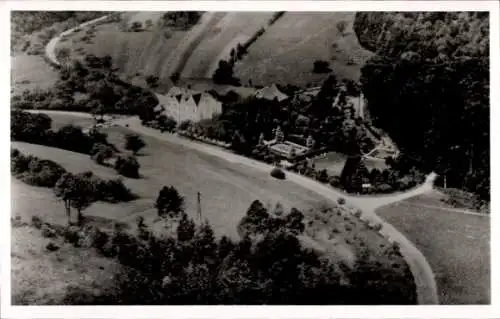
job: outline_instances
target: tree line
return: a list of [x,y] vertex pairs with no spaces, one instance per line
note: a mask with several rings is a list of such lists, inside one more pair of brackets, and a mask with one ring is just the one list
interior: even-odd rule
[[[87,293],[76,290],[66,296],[67,304],[148,305],[213,305],[220,304],[249,305],[276,304],[317,305],[340,304],[352,305],[369,304],[416,304],[415,287],[410,274],[397,272],[381,265],[366,249],[362,248],[353,267],[339,269],[338,263],[327,256],[303,246],[299,238],[305,230],[304,215],[294,208],[287,214],[280,205],[270,210],[257,200],[252,203],[238,226],[240,238],[235,240],[225,236],[217,238],[208,220],[197,223],[185,213],[183,196],[172,186],[165,186],[159,192],[155,204],[159,217],[166,222],[164,231],[158,233],[139,217],[133,230],[127,231],[117,223],[110,233],[89,225],[82,228],[72,227],[58,230],[61,236],[77,247],[94,247],[101,255],[116,259],[123,267],[115,276],[113,287],[98,295],[91,296]],[[386,253],[398,254],[395,245]],[[44,224],[37,218],[36,225]]]
[[66,125],[56,130],[51,129],[52,120],[48,115],[41,113],[30,113],[14,109],[11,113],[11,140],[43,145],[60,148],[66,150],[90,155],[95,162],[101,165],[109,165],[105,161],[111,158],[115,158],[113,166],[116,171],[120,174],[127,177],[136,178],[140,177],[139,173],[140,165],[135,156],[139,150],[145,146],[145,143],[139,136],[131,134],[125,136],[124,148],[133,152],[133,155],[120,156],[117,148],[112,144],[108,142],[106,134],[101,132],[96,128],[90,129],[88,133],[84,132],[81,127],[72,125]]
[[490,199],[489,97],[489,28],[488,13],[478,12],[431,12],[381,13],[357,13],[354,28],[361,44],[377,53],[362,69],[361,83],[374,123],[388,132],[405,154],[416,158],[420,169],[436,172],[447,178],[447,186],[466,190],[476,193],[483,199]]

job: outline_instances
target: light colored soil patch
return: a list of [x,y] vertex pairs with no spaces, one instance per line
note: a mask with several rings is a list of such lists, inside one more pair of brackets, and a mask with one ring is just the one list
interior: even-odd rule
[[[377,209],[377,214],[400,230],[404,234],[420,249],[429,262],[436,276],[439,295],[441,304],[488,304],[490,299],[490,219],[486,216],[465,215],[457,212],[418,206],[415,199],[410,199],[409,205],[403,202]],[[419,196],[418,200],[424,203],[436,201],[433,197],[426,200],[426,196]]]
[[41,236],[39,230],[28,227],[12,227],[11,270],[12,304],[35,305],[62,304],[66,293],[72,288],[77,288],[91,294],[98,294],[107,286],[111,284],[111,276],[120,267],[112,260],[98,256],[94,251],[86,249],[77,249],[67,244],[63,244],[57,239],[52,241],[57,242],[61,245],[61,249],[55,252],[46,252],[45,247],[51,240]]
[[36,88],[45,89],[52,87],[58,78],[58,73],[49,66],[42,56],[38,56],[22,54],[11,56],[11,87],[14,91],[14,94],[19,94],[26,90],[31,90]]
[[[288,12],[274,24],[249,48],[249,52],[240,63],[235,64],[235,76],[241,79],[243,84],[252,79],[253,84],[269,85],[273,83],[304,85],[310,84],[314,86],[320,84],[329,74],[315,74],[312,72],[314,60],[321,60],[328,61],[333,72],[339,78],[358,79],[360,75],[360,68],[366,58],[370,53],[361,48],[352,30],[352,22],[354,18],[354,13],[345,12],[315,13]],[[349,23],[343,38],[337,31],[336,23],[343,20]],[[352,65],[348,65],[349,57],[356,57],[357,63]],[[337,48],[331,47],[336,42]]]

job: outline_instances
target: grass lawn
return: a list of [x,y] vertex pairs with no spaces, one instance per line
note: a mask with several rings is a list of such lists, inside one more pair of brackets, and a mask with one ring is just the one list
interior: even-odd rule
[[[436,198],[425,195],[392,205],[386,206],[376,211],[378,215],[393,225],[409,238],[422,252],[429,262],[436,276],[439,296],[441,304],[488,304],[490,300],[490,221],[489,217],[467,215],[439,208],[419,207],[418,204],[435,205]],[[444,207],[443,203],[440,207]]]
[[[321,60],[328,61],[333,72],[339,78],[358,79],[360,75],[360,69],[366,59],[370,54],[360,46],[355,35],[352,30],[352,22],[354,18],[354,13],[335,12],[335,13],[288,12],[268,29],[249,49],[249,53],[239,62],[235,66],[235,76],[241,79],[246,84],[250,78],[254,84],[268,85],[273,83],[292,84],[303,86],[308,84],[319,85],[329,74],[316,74],[312,73],[314,60]],[[341,36],[337,30],[336,23],[343,20],[349,23],[345,31],[345,36]],[[356,60],[354,64],[349,65],[348,61],[350,57]]]
[[13,89],[14,94],[19,94],[26,89],[31,90],[36,88],[45,89],[52,87],[58,78],[58,73],[49,66],[42,56],[22,54],[17,54],[11,57],[11,89]]
[[334,152],[328,152],[325,157],[318,158],[314,159],[314,163],[317,170],[326,169],[329,175],[340,175],[346,161],[347,157],[345,154]]
[[[91,249],[75,248],[71,245],[62,243],[60,239],[50,239],[42,237],[39,230],[26,226],[12,227],[11,260],[11,277],[12,305],[60,305],[64,303],[64,299],[67,293],[79,291],[85,291],[90,294],[98,294],[111,285],[111,276],[120,266],[114,260],[102,257]],[[50,241],[58,243],[61,247],[58,251],[48,252],[45,248]]]

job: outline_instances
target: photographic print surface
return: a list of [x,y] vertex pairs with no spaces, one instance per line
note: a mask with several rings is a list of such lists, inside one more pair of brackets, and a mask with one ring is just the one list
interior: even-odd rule
[[490,305],[490,189],[489,12],[310,12],[186,11],[142,12],[70,11],[11,11],[11,303],[19,305]]

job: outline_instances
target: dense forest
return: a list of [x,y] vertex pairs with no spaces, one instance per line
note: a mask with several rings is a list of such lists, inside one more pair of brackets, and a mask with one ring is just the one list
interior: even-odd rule
[[377,54],[362,68],[361,82],[374,123],[388,132],[405,154],[417,159],[424,170],[432,170],[447,177],[447,186],[471,191],[488,200],[490,195],[489,109],[489,14],[485,12],[388,12],[363,12],[356,14],[354,29],[362,45]]

